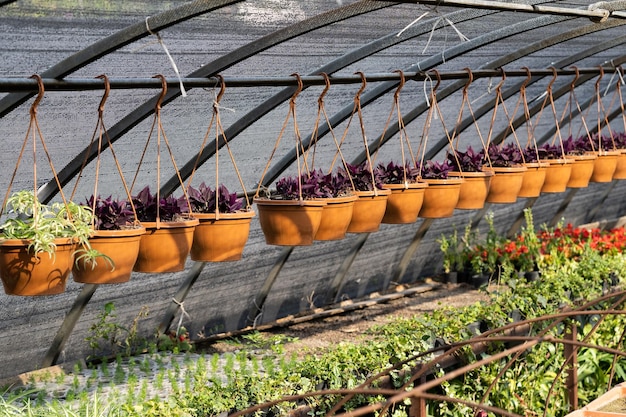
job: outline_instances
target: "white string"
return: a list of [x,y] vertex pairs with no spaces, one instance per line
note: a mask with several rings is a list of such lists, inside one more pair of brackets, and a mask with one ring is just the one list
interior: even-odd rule
[[148,17],[146,17],[145,20],[147,30],[150,34],[155,35],[159,43],[162,47],[166,54],[177,76],[179,81],[181,93],[183,97],[188,97],[182,81],[182,78],[175,62],[158,31],[156,33],[151,30],[149,26]]
[[172,298],[172,301],[178,305],[181,312],[178,323],[176,332],[176,336],[179,336],[182,325],[183,318],[186,317],[191,320],[191,318],[184,308],[184,302],[180,302],[178,301],[174,298]]
[[431,91],[432,91],[433,85],[433,81],[429,74],[427,73],[426,72],[425,77],[426,77],[423,83],[424,94],[426,103],[429,109],[431,105],[429,95],[427,89],[427,85],[426,81],[430,82]]

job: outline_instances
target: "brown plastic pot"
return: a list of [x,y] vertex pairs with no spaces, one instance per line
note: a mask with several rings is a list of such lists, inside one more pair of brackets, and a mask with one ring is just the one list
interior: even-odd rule
[[193,237],[193,241],[190,252],[191,259],[195,261],[210,262],[220,262],[240,260],[245,246],[248,240],[251,220],[255,215],[255,211],[243,211],[232,213],[219,213],[219,220],[214,213],[194,213],[194,217],[198,219],[199,223],[194,230]]
[[388,224],[408,224],[416,222],[423,202],[425,189],[428,187],[428,183],[423,182],[405,184],[386,184],[382,187],[391,191],[387,199],[386,208],[383,218],[381,222]]
[[376,192],[372,191],[355,191],[358,198],[355,202],[354,205],[352,218],[347,231],[349,233],[366,233],[378,231],[386,210],[388,198],[392,190],[384,189],[378,189]]
[[567,185],[568,188],[584,188],[588,187],[594,169],[595,161],[597,158],[596,154],[587,153],[583,155],[574,155],[570,156],[573,160],[571,169],[571,173]]
[[134,266],[134,271],[139,272],[147,272],[156,273],[175,272],[184,270],[186,258],[189,254],[192,245],[194,229],[200,221],[194,218],[182,221],[164,222],[159,222],[158,228],[156,222],[144,222],[140,223],[146,228],[146,233],[141,236],[139,251],[137,260]]
[[464,180],[460,188],[459,199],[456,206],[456,209],[470,210],[483,208],[488,194],[493,174],[494,173],[486,171],[478,172],[458,172],[454,171],[449,174],[450,177],[464,178]]
[[260,224],[265,237],[266,243],[271,245],[294,246],[300,246],[311,245],[313,242],[321,221],[323,208],[327,203],[322,200],[275,200],[264,198],[255,198],[253,202],[257,205],[259,216]]
[[602,151],[597,153],[597,158],[594,165],[593,173],[590,180],[591,182],[602,183],[612,182],[615,171],[617,167],[618,157],[621,153],[618,151]]
[[549,166],[549,163],[543,162],[530,162],[523,165],[528,169],[524,173],[521,187],[518,193],[518,197],[526,198],[539,197],[541,193],[541,190],[545,181],[547,167]]
[[573,159],[563,158],[559,159],[549,159],[541,161],[550,163],[546,171],[546,177],[542,189],[542,193],[560,193],[565,191],[571,174]]
[[91,247],[108,257],[110,261],[105,258],[96,258],[94,264],[81,258],[81,252],[79,248],[76,254],[76,260],[72,268],[72,274],[74,281],[81,283],[96,284],[115,284],[129,281],[138,255],[141,237],[147,230],[143,227],[121,230],[96,230],[89,240]]
[[524,173],[528,170],[526,166],[520,165],[521,166],[505,167],[487,167],[483,169],[486,171],[490,171],[494,174],[492,178],[486,201],[490,203],[496,203],[500,204],[513,203],[517,201],[518,195],[521,188],[524,177]]
[[461,178],[450,178],[446,179],[425,179],[424,181],[428,183],[428,187],[425,190],[423,203],[419,213],[419,217],[424,218],[443,218],[452,216],[459,199],[461,184],[465,181]]
[[613,179],[617,180],[621,180],[626,179],[626,149],[621,149],[619,154],[617,160],[616,168],[613,177]]
[[30,296],[52,295],[64,293],[67,280],[73,264],[76,245],[70,238],[59,238],[54,241],[56,249],[54,254],[41,253],[36,258],[28,247],[31,241],[19,239],[5,239],[0,244],[0,273],[5,293],[9,295]]
[[354,203],[358,198],[356,195],[348,195],[350,196],[323,199],[327,204],[323,207],[320,225],[314,237],[314,240],[324,241],[331,240],[339,240],[344,238],[353,215]]

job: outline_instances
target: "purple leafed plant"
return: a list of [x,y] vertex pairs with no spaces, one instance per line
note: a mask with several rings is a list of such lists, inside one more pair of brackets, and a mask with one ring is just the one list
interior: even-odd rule
[[[202,182],[197,189],[189,186],[187,190],[190,204],[193,212],[198,213],[216,213],[216,192],[203,182]],[[231,194],[225,185],[221,184],[218,188],[217,192],[218,208],[220,213],[234,213],[242,210],[243,206],[243,198],[238,198],[236,192]]]
[[564,154],[564,149],[562,149],[560,144],[557,143],[553,144],[546,143],[539,148],[540,159],[559,159],[564,157],[563,152]]
[[[174,221],[186,217],[190,211],[186,200],[183,196],[176,198],[171,195],[160,199],[159,204],[159,219],[162,221]],[[148,185],[136,195],[132,197],[139,221],[148,222],[152,222],[156,221],[157,211],[157,197],[151,193]]]
[[522,149],[522,153],[524,157],[524,161],[527,163],[532,163],[537,162],[540,158],[540,154],[538,149],[537,149],[533,146],[529,146],[527,147]]
[[339,170],[335,173],[324,174],[320,171],[317,171],[318,187],[320,192],[324,198],[333,198],[346,196],[352,194],[353,189],[349,178],[344,170]]
[[406,181],[410,183],[414,183],[418,181],[420,177],[420,170],[417,168],[412,168],[408,162],[403,166],[392,161],[385,165],[381,163],[375,168],[375,176],[378,177],[383,184],[402,184]]
[[488,151],[489,159],[485,158],[485,162],[487,165],[490,161],[492,167],[510,167],[517,166],[523,163],[522,154],[516,143],[511,143],[504,146],[493,144],[488,145]]
[[90,208],[94,208],[95,226],[95,230],[120,230],[132,227],[135,219],[130,203],[126,200],[113,199],[111,195],[105,199],[99,196],[95,199],[95,207],[94,204],[94,197],[93,195],[86,201],[85,205]]
[[[381,190],[382,186],[382,180],[378,177],[376,172],[374,172],[374,184],[372,181],[372,172],[367,161],[365,161],[358,165],[346,164],[348,170],[348,174],[352,179],[356,191],[373,191],[375,187]],[[344,171],[341,168],[340,171]]]
[[450,172],[453,171],[453,167],[447,160],[442,162],[435,161],[429,160],[422,166],[421,173],[422,178],[427,179],[447,179]]
[[456,156],[452,153],[447,153],[447,159],[455,171],[468,172],[480,172],[484,163],[483,158],[483,153],[475,151],[470,145],[465,152],[455,150]]
[[294,200],[300,199],[300,195],[307,200],[324,197],[323,193],[319,190],[318,181],[319,174],[314,171],[309,174],[302,174],[300,177],[300,181],[298,181],[298,177],[293,176],[280,178],[276,183],[276,193],[271,196],[275,199]]
[[[621,133],[613,132],[613,138],[609,135],[602,135],[602,150],[606,151],[609,150],[617,150],[626,149],[626,133]],[[597,148],[597,139],[595,143]]]
[[576,139],[570,136],[563,141],[563,148],[566,155],[582,155],[595,149],[593,148],[598,146],[597,145],[593,145],[587,136],[582,136]]

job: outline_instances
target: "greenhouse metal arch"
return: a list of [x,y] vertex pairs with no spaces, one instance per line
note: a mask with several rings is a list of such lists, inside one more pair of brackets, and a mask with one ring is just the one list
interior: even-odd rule
[[[417,142],[428,108],[428,90],[434,86],[434,68],[443,76],[437,97],[453,128],[466,78],[463,68],[470,68],[477,76],[470,87],[479,120],[464,119],[459,129],[467,144],[478,145],[469,133],[475,124],[487,132],[493,107],[493,86],[500,81],[501,67],[507,75],[504,93],[507,106],[513,107],[527,66],[534,75],[528,89],[533,115],[537,114],[553,67],[559,70],[554,95],[561,109],[572,81],[572,65],[584,70],[575,89],[584,112],[593,109],[593,84],[604,67],[602,90],[608,103],[615,88],[625,56],[621,2],[608,2],[614,7],[600,19],[601,11],[578,8],[575,14],[557,2],[506,2],[535,5],[534,11],[512,11],[495,8],[477,10],[446,2],[407,4],[401,2],[355,1],[340,7],[333,1],[318,0],[294,18],[284,18],[269,5],[274,21],[256,27],[250,23],[259,12],[244,1],[195,1],[142,19],[140,11],[130,11],[126,19],[135,22],[90,44],[85,42],[69,58],[50,59],[46,70],[20,59],[17,49],[6,48],[7,62],[24,62],[16,68],[4,64],[0,79],[0,123],[7,126],[6,137],[19,140],[24,131],[25,103],[37,92],[30,74],[40,72],[47,90],[41,110],[42,126],[51,126],[51,146],[61,150],[59,177],[64,187],[73,182],[84,160],[96,157],[83,140],[67,144],[60,127],[89,131],[93,125],[86,119],[68,117],[71,123],[58,122],[64,108],[81,112],[95,107],[104,84],[88,80],[104,72],[111,77],[113,90],[107,110],[112,107],[109,134],[117,149],[123,146],[126,172],[133,171],[135,154],[146,136],[148,120],[154,109],[159,83],[150,76],[164,72],[170,84],[162,113],[175,115],[165,126],[178,133],[191,127],[192,136],[201,137],[207,115],[186,116],[194,109],[208,108],[218,73],[226,77],[226,107],[237,106],[232,115],[222,111],[228,125],[225,132],[235,149],[243,149],[238,165],[248,166],[244,173],[249,189],[254,189],[259,171],[272,146],[296,84],[293,73],[303,73],[306,88],[297,103],[305,140],[311,137],[310,128],[323,71],[331,75],[331,126],[340,133],[351,113],[353,97],[361,81],[353,72],[363,71],[369,83],[361,99],[372,149],[380,148],[379,158],[397,158],[393,150],[398,126],[384,130],[393,92],[399,83],[398,68],[411,76],[403,93],[404,121]],[[83,357],[90,353],[84,338],[106,302],[115,302],[119,322],[132,322],[145,304],[151,312],[139,320],[139,331],[146,336],[165,331],[179,318],[197,340],[258,327],[292,315],[306,315],[313,307],[329,307],[341,299],[357,299],[402,283],[412,285],[437,272],[437,237],[471,221],[476,228],[488,209],[494,211],[498,229],[510,232],[517,226],[524,207],[534,208],[537,222],[554,222],[563,217],[576,225],[622,218],[624,186],[620,180],[518,202],[512,205],[493,204],[480,211],[456,211],[454,217],[442,220],[422,219],[411,225],[382,225],[380,232],[352,235],[341,241],[317,243],[312,247],[274,247],[266,245],[257,223],[253,227],[243,260],[227,265],[188,262],[185,272],[169,274],[134,274],[131,282],[117,287],[69,284],[65,295],[29,298],[2,296],[5,332],[10,341],[5,350],[2,378],[38,368]],[[212,163],[216,150],[215,141],[198,150],[199,140],[182,139],[179,146],[182,177],[188,178],[200,151],[202,170]],[[3,3],[0,12],[8,15],[5,32],[15,25],[35,25],[27,6],[17,2]],[[286,145],[266,177],[266,187],[284,173],[294,173],[295,151]],[[442,129],[431,129],[427,159],[444,157],[447,140]],[[189,59],[184,54],[186,45],[204,42],[198,32],[217,39],[218,51],[207,64],[201,47],[190,46]],[[50,12],[41,34],[57,25],[71,37],[73,19]],[[198,68],[181,77],[189,95],[184,98],[165,52],[169,49],[180,68]],[[39,187],[42,200],[52,199],[59,190],[51,179]],[[356,139],[344,149],[356,163],[366,157]],[[14,164],[14,140],[7,138],[3,152],[7,168]],[[618,132],[624,115],[614,106],[606,117]],[[494,137],[507,141],[507,122],[499,119]],[[161,191],[172,194],[178,188],[172,171]],[[156,32],[163,35],[158,44],[131,48],[145,38],[156,38]],[[544,142],[553,136],[547,115],[543,118]],[[85,16],[109,23],[96,9],[85,11]],[[29,57],[42,47],[23,41]],[[145,54],[145,62],[128,63],[135,54]],[[525,121],[521,116],[511,124],[523,131]],[[324,124],[319,131],[324,143],[330,130]],[[112,176],[104,184],[115,190]],[[423,13],[429,13],[413,25],[408,25]],[[76,24],[90,27],[87,17]],[[58,100],[69,100],[69,105],[59,105]],[[112,32],[106,24],[100,33]]]

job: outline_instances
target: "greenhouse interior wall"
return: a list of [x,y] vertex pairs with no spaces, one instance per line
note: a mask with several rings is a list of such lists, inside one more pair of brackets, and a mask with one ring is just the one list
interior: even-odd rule
[[[410,75],[398,96],[414,156],[444,161],[450,134],[457,125],[465,86],[476,120],[472,119],[466,106],[457,138],[459,149],[482,147],[480,139],[544,143],[584,133],[585,125],[593,132],[625,132],[626,124],[617,94],[626,53],[623,15],[605,18],[453,6],[367,0],[296,0],[114,1],[21,0],[0,2],[0,161],[0,191],[38,188],[42,197],[58,200],[51,168],[45,159],[37,161],[37,185],[33,184],[32,151],[18,157],[30,122],[29,109],[37,92],[32,75],[39,74],[48,85],[36,115],[55,170],[65,178],[64,193],[81,202],[93,193],[96,176],[93,161],[85,166],[78,184],[76,168],[93,135],[104,84],[84,88],[54,87],[54,81],[88,80],[103,74],[128,85],[111,89],[103,119],[114,139],[114,148],[124,175],[134,191],[159,184],[180,196],[181,190],[167,152],[162,154],[159,168],[154,143],[147,147],[159,85],[135,83],[162,74],[169,82],[168,95],[161,110],[162,126],[178,168],[193,166],[207,132],[218,90],[216,74],[227,80],[219,114],[246,191],[253,196],[270,160],[265,186],[272,188],[277,177],[297,174],[293,119],[287,119],[290,99],[295,90],[295,73],[310,81],[294,101],[298,128],[305,142],[314,131],[322,85],[319,74],[326,71],[332,79],[324,104],[347,162],[364,159],[363,130],[376,162],[402,161],[397,115],[390,118],[400,70]],[[3,341],[0,358],[0,378],[8,378],[42,367],[80,360],[93,353],[86,339],[107,303],[115,303],[116,322],[129,327],[136,319],[138,334],[148,338],[181,322],[195,341],[264,324],[347,300],[356,300],[406,284],[415,284],[442,272],[438,238],[473,222],[480,232],[485,230],[484,216],[492,211],[497,230],[504,235],[520,227],[524,208],[531,207],[536,225],[611,223],[624,216],[626,181],[616,180],[505,204],[487,204],[483,210],[456,210],[451,218],[423,219],[404,225],[382,224],[378,232],[346,235],[345,239],[292,247],[267,245],[256,215],[241,261],[196,263],[188,259],[184,272],[156,274],[134,273],[129,283],[99,286],[68,281],[64,294],[29,298],[0,294]],[[97,184],[100,195],[125,196],[112,156],[103,151]],[[315,168],[330,169],[337,150],[331,134],[324,134],[315,148]],[[225,147],[219,153],[219,181],[230,189],[243,191]],[[216,183],[216,164],[212,152],[195,171],[192,185]],[[510,4],[543,5],[588,11],[588,1],[520,1]],[[361,83],[357,71],[369,78],[361,96],[363,123],[351,116]],[[534,114],[528,124],[518,103],[520,87],[525,81],[529,106]],[[178,78],[206,78],[215,84],[180,89]],[[561,121],[567,103],[579,102],[582,112],[569,123]],[[574,89],[573,67],[585,69]],[[548,90],[553,92],[555,112],[549,100],[541,112]],[[466,68],[481,75],[468,84]],[[505,102],[494,106],[499,85]],[[517,121],[513,135],[509,126],[510,120]],[[532,78],[523,75],[527,66]],[[438,102],[432,101],[435,86]]]

